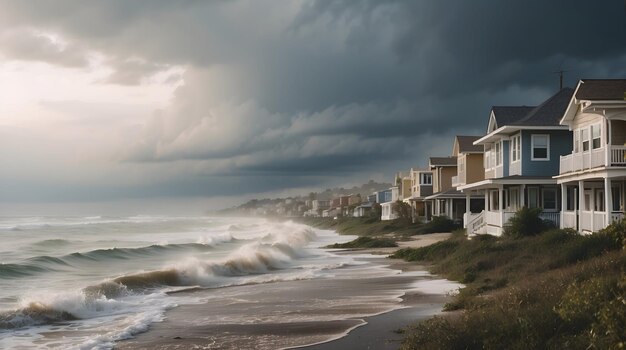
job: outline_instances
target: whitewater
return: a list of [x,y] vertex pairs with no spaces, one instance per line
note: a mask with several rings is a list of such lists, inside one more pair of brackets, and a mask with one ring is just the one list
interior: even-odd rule
[[328,231],[315,231],[305,226],[292,223],[277,223],[256,219],[227,219],[196,217],[33,217],[1,218],[0,226],[0,348],[111,348],[115,342],[146,330],[151,323],[161,321],[166,310],[180,305],[202,302],[170,292],[192,287],[215,288],[265,282],[314,278],[333,268],[348,263],[347,259],[327,253],[317,247],[337,241],[337,237]]
[[[256,318],[276,322],[294,322],[304,319],[322,321],[353,317],[353,310],[343,315],[327,315],[314,310],[334,307],[328,303],[349,304],[356,301],[348,294],[342,302],[339,294],[327,294],[328,301],[312,294],[309,314],[298,313],[301,305],[290,306],[294,309],[277,314],[271,302],[265,309],[250,310],[238,307],[239,301],[251,298],[258,300],[276,291],[276,283],[293,284],[288,293],[298,293],[299,286],[312,290],[323,281],[392,276],[400,272],[379,265],[373,265],[357,255],[338,254],[323,247],[333,243],[350,241],[356,237],[337,235],[334,231],[319,230],[294,222],[277,222],[256,218],[164,217],[149,216],[110,217],[0,217],[0,349],[110,349],[117,346],[118,342],[141,334],[166,318],[169,310],[191,306],[190,312],[200,310],[193,305],[208,307],[208,311],[195,316],[209,323],[247,324]],[[363,315],[387,311],[396,307],[402,292],[380,288],[363,296],[351,309],[368,309]],[[227,301],[233,305],[231,309],[222,307]]]

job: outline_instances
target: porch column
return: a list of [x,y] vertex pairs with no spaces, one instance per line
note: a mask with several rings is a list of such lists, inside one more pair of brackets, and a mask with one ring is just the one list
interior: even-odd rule
[[607,178],[604,179],[605,193],[605,211],[606,215],[605,226],[609,225],[611,222],[612,202],[611,183],[611,179],[607,177]]
[[561,193],[560,218],[560,228],[564,228],[564,213],[567,208],[567,188],[564,182],[561,185]]
[[503,198],[503,194],[504,192],[502,187],[501,186],[498,190],[499,200],[499,211],[500,225],[501,227],[504,226],[503,210],[504,208]]
[[578,184],[579,189],[578,190],[579,203],[578,208],[578,230],[582,232],[582,224],[583,212],[585,207],[584,198],[584,181],[579,181]]
[[[611,120],[607,120],[605,134],[605,165],[610,167],[611,163],[611,151],[612,153],[611,146]],[[608,221],[607,224],[608,226]]]
[[523,207],[525,206],[525,193],[526,185],[524,184],[521,185],[520,202],[520,206]]

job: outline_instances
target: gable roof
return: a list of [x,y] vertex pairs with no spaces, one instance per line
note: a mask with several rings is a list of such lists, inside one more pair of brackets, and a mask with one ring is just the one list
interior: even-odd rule
[[626,79],[584,79],[579,82],[579,86],[576,92],[576,99],[581,100],[618,100],[622,101],[626,100]]
[[530,112],[536,107],[533,106],[492,106],[492,114],[495,119],[496,125],[494,129],[499,128],[503,126],[510,125],[520,120],[526,116]]
[[563,88],[557,93],[532,110],[523,118],[513,123],[512,125],[541,126],[558,126],[560,121],[566,110],[573,95],[574,91],[572,88]]
[[458,153],[483,153],[485,149],[481,146],[473,145],[473,142],[479,139],[481,136],[467,136],[457,135],[455,138],[455,147],[459,147],[457,148]]
[[575,90],[568,88],[564,88],[536,107],[520,106],[505,107],[501,106],[492,107],[487,134],[474,142],[474,144],[479,145],[488,142],[493,142],[499,133],[503,132],[509,134],[524,129],[536,129],[540,128],[561,129],[567,129],[560,123],[568,108]]
[[429,160],[429,164],[431,167],[438,166],[457,166],[457,157],[453,156],[449,156],[451,157],[430,157]]

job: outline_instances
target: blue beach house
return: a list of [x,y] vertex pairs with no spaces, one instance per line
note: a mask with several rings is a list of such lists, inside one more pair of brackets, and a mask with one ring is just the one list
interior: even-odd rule
[[474,142],[474,145],[482,145],[484,149],[484,180],[463,185],[456,188],[464,193],[485,195],[485,210],[477,215],[472,215],[471,222],[467,223],[467,235],[482,233],[501,235],[510,218],[522,207],[541,208],[542,219],[553,221],[556,226],[560,225],[560,188],[553,177],[559,174],[559,165],[560,157],[572,151],[572,134],[568,127],[560,123],[571,100],[574,90],[570,88],[564,88],[541,104],[535,107],[523,106],[493,107],[490,112],[486,134]]

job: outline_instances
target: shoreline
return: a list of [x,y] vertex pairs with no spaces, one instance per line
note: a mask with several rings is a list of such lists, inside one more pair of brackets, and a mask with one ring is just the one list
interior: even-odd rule
[[[420,292],[411,286],[422,281],[437,280],[437,276],[431,276],[425,272],[425,267],[395,259],[382,259],[381,254],[388,255],[394,251],[409,246],[413,247],[427,245],[446,238],[449,234],[420,235],[409,241],[399,241],[399,247],[341,250],[334,253],[349,255],[361,260],[369,260],[374,267],[402,271],[395,275],[339,280],[334,279],[286,281],[264,285],[262,289],[267,291],[258,295],[260,305],[272,305],[271,294],[278,296],[278,300],[295,300],[302,305],[317,299],[327,291],[333,291],[326,302],[333,307],[299,310],[305,317],[296,322],[282,323],[280,319],[269,319],[267,315],[258,316],[261,321],[241,324],[225,322],[217,323],[210,320],[211,315],[225,306],[208,301],[195,305],[182,305],[166,312],[166,319],[162,322],[152,324],[147,332],[137,334],[134,338],[117,342],[114,349],[179,349],[197,347],[216,349],[274,348],[289,349],[396,349],[404,335],[392,331],[403,328],[416,321],[423,320],[441,312],[448,296]],[[185,292],[205,298],[213,294],[250,293],[256,286],[232,286],[224,290],[192,290]],[[378,291],[389,296],[361,304],[335,304],[342,301],[347,302],[353,293],[358,298],[372,297]],[[246,337],[258,337],[261,341],[251,348],[246,342]],[[333,318],[332,314],[357,316]],[[372,288],[371,296],[365,291]],[[242,306],[230,305],[235,308]]]

